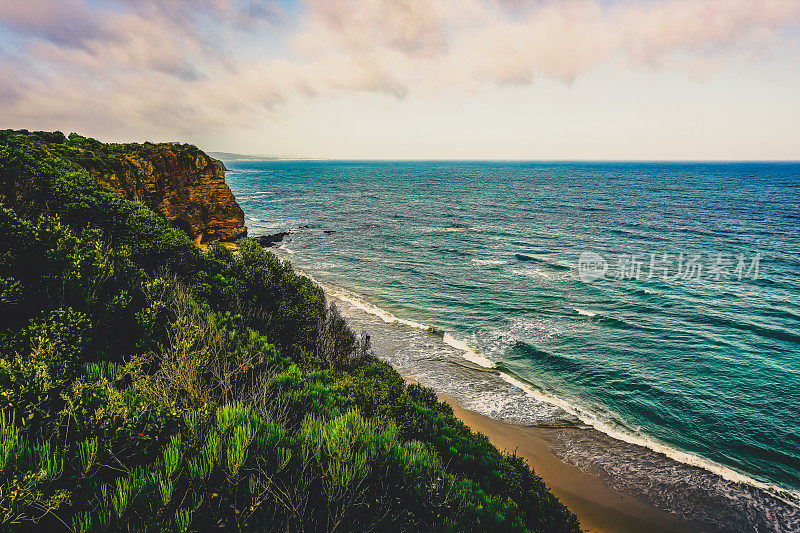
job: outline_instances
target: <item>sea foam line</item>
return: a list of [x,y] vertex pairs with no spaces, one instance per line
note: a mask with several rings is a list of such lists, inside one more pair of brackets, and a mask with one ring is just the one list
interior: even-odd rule
[[369,314],[379,317],[386,323],[396,323],[405,325],[416,329],[425,330],[429,330],[430,326],[409,320],[400,318],[385,310],[368,302],[354,293],[342,288],[317,280],[309,274],[294,268],[297,273],[309,279],[323,288],[327,294],[338,299],[346,302]]
[[545,402],[558,407],[598,431],[614,439],[655,451],[677,462],[700,468],[718,476],[728,481],[748,485],[766,492],[792,506],[800,507],[800,492],[759,481],[745,474],[706,458],[687,452],[679,450],[648,436],[637,435],[615,427],[599,418],[593,414],[579,407],[537,389],[511,375],[504,372],[499,372],[499,376],[508,383],[522,390],[531,397],[538,401]]
[[469,361],[485,368],[496,368],[495,364],[483,355],[480,354],[465,342],[454,338],[448,333],[444,333],[443,337],[443,341],[447,344],[455,348],[464,352],[463,357]]
[[[748,485],[766,492],[792,506],[800,507],[800,491],[791,490],[759,481],[733,469],[706,458],[679,450],[648,436],[637,435],[613,426],[599,418],[591,412],[537,389],[506,372],[497,373],[502,380],[524,392],[535,400],[558,407],[594,429],[614,439],[655,451],[677,462],[700,468],[729,481]],[[369,314],[379,317],[387,323],[399,323],[424,331],[432,329],[425,324],[400,318],[385,310],[366,301],[354,293],[336,286],[316,280],[313,276],[294,268],[297,273],[308,278],[322,287],[329,295],[351,304]],[[445,343],[463,352],[464,358],[485,368],[496,368],[495,364],[464,342],[454,338],[446,332],[442,338]]]
[[481,265],[500,265],[507,264],[509,261],[498,259],[482,259],[473,258],[470,262]]
[[[424,331],[431,331],[432,327],[418,322],[400,318],[393,314],[365,300],[358,295],[348,290],[318,280],[309,274],[294,268],[297,273],[306,277],[322,287],[328,295],[348,303],[367,313],[380,318],[387,323],[396,323],[401,324]],[[442,339],[446,344],[463,352],[463,357],[467,360],[484,368],[495,368],[495,364],[483,355],[479,353],[465,342],[455,338],[449,333],[445,332]]]

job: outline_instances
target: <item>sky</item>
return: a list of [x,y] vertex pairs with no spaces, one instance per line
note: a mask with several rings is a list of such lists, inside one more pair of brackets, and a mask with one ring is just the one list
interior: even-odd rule
[[205,150],[276,156],[357,159],[543,159],[800,160],[800,0],[192,0],[0,0],[0,128],[73,131],[105,141],[181,141],[196,144]]

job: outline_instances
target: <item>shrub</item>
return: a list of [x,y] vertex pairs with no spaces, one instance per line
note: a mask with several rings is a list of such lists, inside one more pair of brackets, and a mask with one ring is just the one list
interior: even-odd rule
[[[183,233],[146,208],[102,188],[94,176],[113,170],[125,154],[146,157],[158,152],[158,145],[107,145],[77,134],[0,130],[0,518],[2,528],[81,531],[152,530],[325,530],[578,531],[577,521],[519,456],[501,454],[484,436],[473,434],[431,390],[405,383],[398,373],[369,354],[369,338],[355,335],[319,287],[249,239],[239,241],[239,254],[213,244],[204,255]],[[170,149],[194,158],[200,151],[188,145],[170,145]]]

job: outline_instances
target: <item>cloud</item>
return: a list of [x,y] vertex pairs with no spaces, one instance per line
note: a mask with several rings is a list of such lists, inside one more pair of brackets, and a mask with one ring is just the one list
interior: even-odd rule
[[84,48],[88,42],[96,40],[106,40],[112,38],[113,34],[106,25],[102,16],[87,9],[85,4],[76,0],[66,0],[62,2],[53,2],[41,0],[32,0],[27,2],[5,2],[0,5],[0,21],[13,31],[33,39],[39,39],[68,48]]
[[379,93],[398,97],[422,97],[447,91],[480,91],[491,85],[527,84],[542,76],[570,82],[592,68],[621,58],[637,68],[661,68],[678,63],[690,75],[700,77],[742,53],[770,54],[781,48],[786,31],[800,25],[800,2],[793,0],[619,0],[615,2],[604,0],[308,0],[298,7],[275,1],[213,0],[158,2],[154,0],[32,0],[0,3],[0,32],[9,40],[0,50],[0,99],[4,103],[6,119],[15,125],[64,123],[90,131],[98,127],[109,135],[181,135],[199,128],[214,129],[254,124],[291,97],[333,97],[350,92]]
[[476,1],[370,0],[362,3],[351,0],[322,0],[309,2],[310,15],[307,27],[294,38],[297,46],[310,61],[310,66],[327,61],[340,63],[344,79],[368,67],[374,78],[386,81],[373,89],[402,94],[456,87],[469,90],[489,84],[529,83],[539,75],[569,81],[595,66],[622,56],[637,65],[658,65],[683,52],[702,59],[756,46],[772,45],[779,30],[800,23],[800,3],[793,0],[685,0],[600,2],[596,0],[536,1]]

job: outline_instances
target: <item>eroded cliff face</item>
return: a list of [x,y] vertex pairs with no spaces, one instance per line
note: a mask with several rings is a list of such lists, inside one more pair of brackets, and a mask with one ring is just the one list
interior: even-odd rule
[[198,244],[215,240],[230,241],[246,236],[247,230],[244,224],[244,213],[225,181],[225,168],[222,162],[214,159],[199,150],[186,150],[179,146],[163,145],[151,145],[151,149],[141,153],[121,154],[111,173],[102,173],[99,177],[101,182],[118,191],[129,199],[139,201],[161,214],[173,225],[185,231]]

